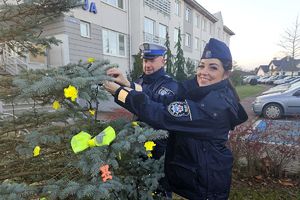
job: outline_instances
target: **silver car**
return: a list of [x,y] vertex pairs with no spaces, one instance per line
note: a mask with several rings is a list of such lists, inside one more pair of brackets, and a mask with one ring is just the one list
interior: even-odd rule
[[300,87],[298,86],[296,87],[290,87],[288,90],[280,92],[268,94],[256,97],[255,101],[252,104],[252,108],[255,114],[259,115],[263,115],[266,118],[272,119],[276,119],[280,118],[285,115],[300,115]]

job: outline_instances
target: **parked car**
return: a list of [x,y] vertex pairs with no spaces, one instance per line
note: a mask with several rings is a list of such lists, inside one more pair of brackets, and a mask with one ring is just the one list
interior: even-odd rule
[[269,85],[273,84],[274,81],[287,77],[284,75],[275,75],[277,76],[272,76],[263,83],[267,84],[271,84]]
[[273,119],[277,119],[283,117],[281,116],[290,115],[300,115],[300,86],[296,87],[291,87],[287,90],[280,92],[273,93],[260,96],[256,97],[255,101],[252,104],[252,108],[255,114],[259,115],[263,115],[266,118]]
[[294,77],[288,76],[282,79],[279,79],[274,81],[273,84],[278,85],[290,82],[296,79],[299,79],[299,77],[295,76]]
[[271,76],[262,76],[264,77],[260,77],[258,80],[259,85],[260,84],[264,82],[263,81],[269,78]]
[[300,88],[300,79],[296,79],[298,80],[291,81],[290,83],[278,85],[278,86],[273,87],[262,93],[264,95],[272,93],[281,92],[285,91],[292,87],[297,87],[299,86]]
[[244,76],[243,80],[242,80],[244,84],[256,85],[258,83],[257,79],[260,77],[256,75],[249,75],[245,77]]

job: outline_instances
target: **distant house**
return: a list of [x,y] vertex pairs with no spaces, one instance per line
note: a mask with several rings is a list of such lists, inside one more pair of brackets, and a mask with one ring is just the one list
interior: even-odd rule
[[269,70],[269,65],[260,65],[258,68],[257,73],[255,73],[259,76],[264,76],[268,74]]
[[279,74],[283,75],[296,76],[300,76],[300,59],[294,59],[288,56],[287,56],[279,60],[275,59],[271,61],[269,65],[268,66],[268,70],[269,70],[268,74],[273,75],[279,75]]

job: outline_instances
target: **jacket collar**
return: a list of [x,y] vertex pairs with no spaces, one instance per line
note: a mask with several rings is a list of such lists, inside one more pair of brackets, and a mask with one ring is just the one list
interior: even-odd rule
[[[194,99],[200,99],[207,95],[210,92],[214,90],[224,89],[228,86],[229,82],[228,78],[217,83],[211,85],[199,87],[199,86],[190,90],[188,90],[187,94],[187,98]],[[198,85],[197,81],[193,81],[194,83]],[[196,77],[195,78],[196,80]]]
[[144,75],[142,76],[143,80],[144,83],[148,83],[148,84],[153,82],[155,81],[162,76],[164,76],[166,73],[163,67],[162,68],[155,72],[149,75],[142,74]]

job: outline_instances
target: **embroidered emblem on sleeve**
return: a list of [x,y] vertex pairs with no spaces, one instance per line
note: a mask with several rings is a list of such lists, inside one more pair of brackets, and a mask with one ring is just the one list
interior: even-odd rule
[[171,115],[176,117],[189,116],[190,114],[190,110],[188,104],[185,102],[175,102],[171,103],[168,107],[168,111]]
[[174,95],[174,92],[171,90],[167,88],[163,87],[162,86],[158,92],[158,94],[163,96],[164,95]]
[[126,98],[128,95],[128,91],[127,91],[123,89],[121,90],[120,91],[118,95],[118,100],[124,103],[125,103],[126,99]]
[[134,83],[135,89],[137,91],[142,91],[142,86],[136,83]]

